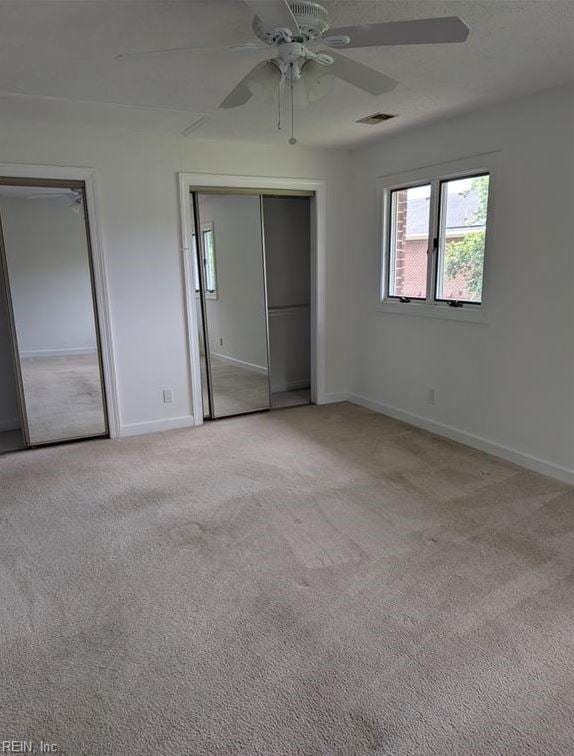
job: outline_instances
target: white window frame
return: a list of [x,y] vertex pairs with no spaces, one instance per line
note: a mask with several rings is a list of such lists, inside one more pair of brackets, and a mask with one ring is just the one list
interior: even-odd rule
[[[499,178],[500,153],[494,152],[407,171],[403,173],[384,176],[378,179],[378,201],[381,214],[378,275],[377,310],[382,312],[403,315],[412,315],[480,323],[487,322],[488,291],[491,275],[491,262],[495,231],[495,194]],[[438,250],[433,242],[438,236],[440,189],[442,181],[489,173],[489,192],[487,208],[482,296],[481,303],[465,303],[459,307],[453,307],[444,301],[435,300],[435,272],[438,261]],[[392,221],[390,210],[392,191],[431,184],[429,250],[427,266],[427,299],[404,302],[388,295],[390,252],[390,232]]]
[[[213,242],[213,263],[215,283],[215,292],[210,292],[206,291],[205,296],[206,299],[217,300],[218,298],[217,262],[216,257],[216,245],[214,224],[213,221],[206,221],[201,224],[201,232],[202,236],[207,231],[211,231]],[[196,268],[197,262],[197,257],[194,261],[194,284],[195,296],[199,298],[199,290],[196,286],[198,273]],[[195,232],[192,235],[192,253],[196,254],[196,247]],[[204,264],[204,275],[205,273],[205,262]]]

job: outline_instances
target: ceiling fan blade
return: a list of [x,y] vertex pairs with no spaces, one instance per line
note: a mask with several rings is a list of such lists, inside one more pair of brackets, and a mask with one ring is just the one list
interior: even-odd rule
[[271,61],[267,60],[258,64],[245,76],[227,96],[219,106],[219,108],[228,109],[238,107],[245,104],[253,96],[253,91],[249,84],[262,85],[269,81],[271,77],[278,82],[281,76],[279,70]]
[[269,104],[273,104],[278,95],[278,91],[281,86],[281,98],[284,94],[284,86],[285,82],[279,68],[271,59],[264,63],[248,77],[247,86],[251,89],[252,93],[257,95],[259,100],[267,102]]
[[163,55],[187,53],[187,54],[217,52],[248,52],[267,49],[265,47],[254,42],[249,42],[231,45],[198,47],[178,47],[154,50],[129,52],[115,56],[115,60],[122,61],[134,58],[146,57]]
[[254,14],[259,17],[264,26],[271,29],[280,28],[287,28],[295,35],[299,34],[300,30],[296,20],[287,1],[288,0],[244,0]]
[[351,40],[347,48],[417,44],[453,43],[465,41],[469,34],[469,28],[457,17],[443,17],[426,19],[372,24],[361,26],[353,26],[330,29],[328,35],[323,41],[328,45],[330,37],[350,36]]
[[374,95],[379,95],[391,91],[396,88],[398,82],[374,69],[350,58],[342,55],[336,54],[331,51],[328,53],[334,60],[333,64],[327,67],[327,71],[337,77],[357,87]]

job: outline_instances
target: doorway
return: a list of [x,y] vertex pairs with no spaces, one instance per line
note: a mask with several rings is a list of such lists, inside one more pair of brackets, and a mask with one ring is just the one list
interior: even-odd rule
[[0,428],[11,422],[18,427],[5,431],[0,438],[0,452],[18,448],[42,446],[66,441],[109,436],[106,394],[104,386],[98,315],[95,293],[90,231],[84,182],[54,179],[2,178],[0,182],[0,263],[2,268],[0,305],[1,335],[10,357],[0,364],[0,383],[8,388],[7,399],[1,408]]
[[246,413],[311,403],[311,205],[312,193],[241,191],[213,187],[190,189],[192,232],[190,249],[193,274],[193,303],[201,368],[201,392],[204,420]]

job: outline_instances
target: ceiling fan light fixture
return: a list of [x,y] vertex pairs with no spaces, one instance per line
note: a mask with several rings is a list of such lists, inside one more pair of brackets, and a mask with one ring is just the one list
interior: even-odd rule
[[[301,76],[293,81],[293,106],[296,111],[304,109],[314,102],[328,95],[334,87],[335,78],[329,72],[328,68],[310,59],[301,67]],[[278,104],[278,98],[287,103],[287,91],[290,85],[290,78],[283,78],[278,64],[272,60],[245,83],[252,94],[259,102],[269,104]]]

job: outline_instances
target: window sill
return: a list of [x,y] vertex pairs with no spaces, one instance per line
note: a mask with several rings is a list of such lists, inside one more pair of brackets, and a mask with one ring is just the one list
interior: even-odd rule
[[410,302],[406,303],[390,300],[386,300],[379,303],[376,311],[398,315],[416,316],[464,322],[482,324],[488,324],[487,315],[486,311],[483,305],[469,305],[458,308],[452,307],[443,303],[431,304],[424,302]]

